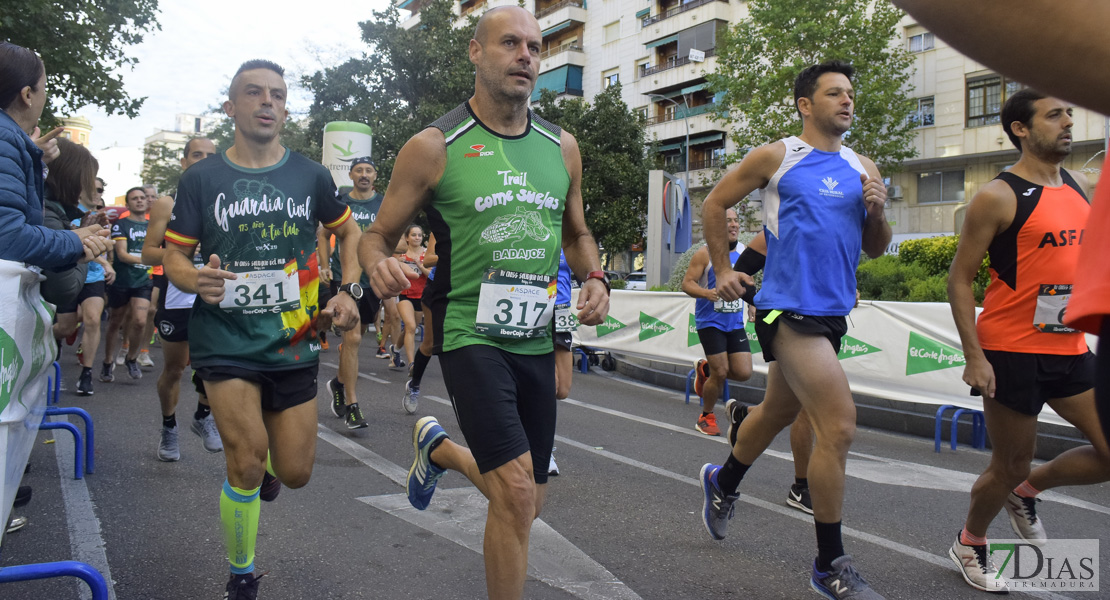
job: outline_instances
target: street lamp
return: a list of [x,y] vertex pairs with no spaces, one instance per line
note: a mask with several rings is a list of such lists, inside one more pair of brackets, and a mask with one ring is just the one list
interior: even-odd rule
[[[689,142],[689,126],[688,117],[689,107],[686,101],[685,94],[683,94],[683,105],[687,109],[684,110],[683,119],[685,124],[686,132],[684,152],[685,156],[685,168],[683,174],[684,193],[689,193],[689,155],[690,151]],[[658,98],[670,102],[676,106],[676,111],[678,110],[679,104],[671,98],[659,94],[651,93],[645,93],[648,97]]]

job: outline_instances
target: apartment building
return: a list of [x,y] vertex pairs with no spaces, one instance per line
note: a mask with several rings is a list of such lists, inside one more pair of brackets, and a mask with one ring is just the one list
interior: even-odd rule
[[[722,155],[735,151],[728,135],[730,128],[709,116],[717,98],[707,89],[705,74],[716,69],[717,38],[722,30],[747,15],[747,4],[741,0],[527,0],[524,6],[538,17],[543,37],[540,72],[534,98],[546,87],[562,96],[590,98],[619,81],[624,102],[647,117],[648,136],[657,140],[668,171],[690,180],[695,206],[713,184]],[[905,162],[900,172],[888,174],[890,200],[887,212],[897,239],[956,232],[962,209],[979,188],[1019,157],[999,125],[999,112],[1007,96],[1022,86],[966,58],[907,17],[901,21],[899,41],[914,55],[913,94],[917,101],[915,146],[918,157]],[[1073,155],[1064,163],[1068,169],[1085,170],[1094,183],[1100,160],[1093,160],[1105,147],[1106,118],[1088,111],[1075,109]],[[460,16],[483,11],[495,6],[518,4],[510,0],[459,0]],[[419,8],[428,0],[399,0],[398,7],[412,11],[404,26],[419,24]]]

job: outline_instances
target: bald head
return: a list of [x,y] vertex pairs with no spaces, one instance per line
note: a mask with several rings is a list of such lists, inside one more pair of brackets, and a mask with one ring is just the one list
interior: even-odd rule
[[490,32],[500,29],[499,24],[504,23],[508,19],[518,18],[523,16],[535,21],[537,29],[538,23],[533,14],[518,6],[499,6],[486,11],[480,18],[476,27],[473,39],[480,44],[484,45]]

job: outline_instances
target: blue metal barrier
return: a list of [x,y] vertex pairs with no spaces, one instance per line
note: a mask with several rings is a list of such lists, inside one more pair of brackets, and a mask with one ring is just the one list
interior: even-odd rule
[[[696,367],[689,371],[686,378],[685,395],[685,403],[689,405],[693,382],[696,376]],[[726,377],[722,391],[723,396],[722,399],[727,401],[731,397],[729,383]],[[699,406],[704,405],[703,401],[699,396]]]
[[85,424],[85,467],[84,472],[88,474],[94,473],[95,467],[94,457],[95,441],[94,427],[92,419],[88,412],[83,409],[75,407],[49,407],[45,409],[44,418],[44,423],[46,417],[58,415],[76,415],[81,417]]
[[979,449],[985,448],[985,421],[983,413],[978,410],[966,408],[960,408],[953,405],[943,405],[936,411],[934,436],[935,446],[935,452],[939,453],[942,441],[942,424],[945,412],[950,409],[956,409],[951,417],[950,434],[950,446],[952,450],[957,450],[957,430],[960,417],[964,414],[970,414],[972,418],[972,447]]
[[58,404],[61,387],[61,369],[60,364],[54,360],[53,365],[55,376],[52,378],[48,376],[47,381],[47,404]]
[[74,479],[83,479],[84,457],[84,446],[81,433],[74,424],[66,422],[43,422],[38,429],[42,430],[57,429],[65,429],[72,433],[75,439],[75,470]]
[[26,581],[67,576],[72,576],[80,578],[88,584],[91,590],[93,600],[108,600],[109,596],[106,581],[100,572],[85,563],[74,561],[60,561],[56,562],[27,565],[19,565],[0,568],[0,584],[21,581]]

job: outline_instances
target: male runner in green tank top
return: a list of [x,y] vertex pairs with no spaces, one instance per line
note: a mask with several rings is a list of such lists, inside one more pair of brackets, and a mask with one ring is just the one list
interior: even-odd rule
[[560,244],[582,285],[577,316],[584,325],[599,325],[608,313],[608,293],[595,242],[586,227],[580,190],[581,158],[574,137],[530,113],[528,106],[539,66],[541,32],[534,15],[516,6],[493,8],[482,16],[469,46],[469,58],[476,66],[475,93],[469,100],[412,138],[400,151],[378,220],[360,241],[360,260],[378,297],[394,297],[410,285],[403,266],[390,256],[396,241],[421,209],[425,210],[437,242],[438,270],[426,293],[434,317],[435,349],[468,449],[452,442],[432,416],[418,420],[412,436],[416,455],[408,480],[409,501],[421,511],[429,504],[437,479],[448,469],[461,472],[490,500],[483,547],[489,598],[521,598],[526,576],[530,527],[543,505],[555,424],[555,393],[552,324]]

